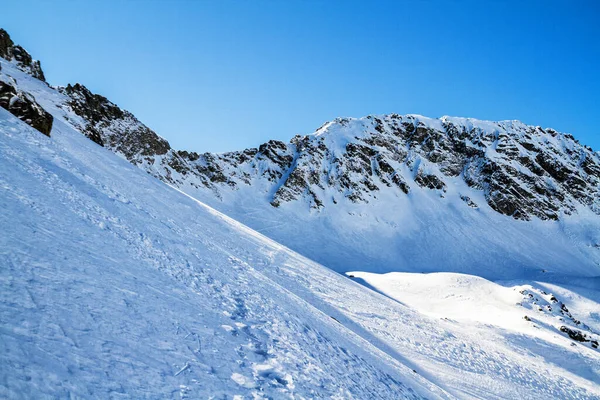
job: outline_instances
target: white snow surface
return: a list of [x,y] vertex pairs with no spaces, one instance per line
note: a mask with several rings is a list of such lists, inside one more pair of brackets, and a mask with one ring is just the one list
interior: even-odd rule
[[146,398],[223,396],[320,397],[394,397],[444,396],[444,392],[330,317],[344,315],[318,296],[310,285],[290,291],[295,274],[320,275],[321,281],[347,285],[346,279],[299,256],[153,178],[96,145],[60,121],[56,121],[50,140],[0,109],[0,177],[2,213],[0,219],[2,234],[0,241],[1,288],[0,396],[7,398],[80,397],[119,397]]
[[[414,172],[400,165],[404,179],[411,188],[410,194],[406,195],[396,188],[390,189],[381,184],[368,203],[354,203],[345,199],[332,187],[311,187],[326,204],[321,210],[311,209],[309,202],[303,199],[281,203],[279,207],[272,207],[273,185],[261,176],[262,169],[277,168],[271,165],[244,165],[231,167],[224,163],[225,174],[229,176],[244,173],[251,177],[250,184],[239,183],[234,190],[224,185],[217,195],[192,177],[172,174],[180,189],[243,223],[306,256],[341,273],[357,270],[379,273],[392,272],[453,272],[478,275],[492,280],[521,278],[568,281],[575,277],[600,277],[600,216],[581,204],[573,215],[561,215],[560,221],[542,220],[521,221],[499,213],[489,206],[482,191],[469,187],[461,177],[443,177],[447,185],[445,192],[421,188],[412,179]],[[315,137],[325,137],[326,146],[334,156],[343,152],[347,143],[370,132],[363,126],[374,123],[369,118],[347,119],[334,120],[317,130]],[[460,126],[475,125],[480,129],[492,132],[502,129],[525,129],[526,125],[517,121],[492,122],[452,117],[434,119],[413,115],[408,117],[436,128],[446,119]],[[424,159],[418,159],[418,169],[442,176],[436,166]],[[466,194],[478,207],[472,208],[461,198]],[[558,148],[560,138],[550,138]],[[331,166],[322,165],[322,171]]]
[[[457,251],[449,257],[462,257],[464,270],[433,274],[376,274],[356,271],[350,279],[302,256],[174,188],[168,186],[82,136],[70,123],[78,118],[60,105],[65,101],[57,91],[2,62],[2,80],[7,72],[56,118],[50,139],[0,109],[0,316],[0,398],[328,398],[600,399],[600,353],[588,343],[576,343],[557,328],[565,324],[597,339],[600,328],[600,297],[595,259],[582,263],[593,251],[570,250],[570,240],[597,240],[596,222],[587,223],[582,214],[566,223],[521,224],[484,211],[472,218],[460,211],[447,220],[426,195],[409,201],[434,215],[426,240],[451,229],[465,233],[465,241],[481,241],[480,255]],[[316,230],[303,243],[305,254],[326,245],[328,260],[341,260],[334,266],[343,271],[378,270],[376,266],[336,245],[338,229],[357,246],[376,229],[370,219],[366,229],[355,219],[339,219],[341,226],[331,227],[334,216],[318,220],[328,229]],[[489,235],[506,234],[506,246],[528,247],[528,234],[544,236],[529,240],[547,241],[549,253],[534,281],[510,260],[497,259],[499,268],[476,269]],[[426,265],[420,263],[430,247],[433,258],[443,246],[430,241],[419,250],[400,246],[390,257],[399,255],[398,270],[425,272],[444,270],[444,258]],[[254,209],[253,221],[276,225],[289,242],[301,238],[255,204],[248,191],[248,207],[236,209],[241,216]],[[408,212],[400,214],[404,236],[418,235],[424,224]],[[485,218],[492,232],[469,232],[469,219]],[[558,313],[550,296],[568,306],[570,316]],[[383,233],[395,231],[389,221],[380,225]],[[385,242],[369,251],[380,252],[390,243]],[[557,257],[559,267],[553,270],[552,257]],[[361,213],[360,208],[342,211]]]

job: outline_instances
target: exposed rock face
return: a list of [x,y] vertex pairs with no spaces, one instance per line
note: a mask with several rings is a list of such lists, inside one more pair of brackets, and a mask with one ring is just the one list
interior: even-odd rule
[[[389,115],[359,119],[338,119],[321,127],[315,134],[295,137],[288,143],[270,141],[255,149],[216,155],[207,154],[201,155],[180,152],[172,156],[181,158],[169,163],[181,176],[168,175],[170,181],[183,184],[190,175],[216,192],[243,185],[252,185],[259,181],[266,182],[272,195],[271,204],[276,207],[291,201],[305,201],[316,209],[346,201],[367,203],[376,199],[379,193],[386,190],[398,191],[406,195],[417,188],[436,191],[443,197],[449,180],[460,179],[473,189],[482,191],[489,206],[500,213],[524,220],[535,218],[557,220],[562,213],[572,214],[581,204],[600,214],[600,157],[589,148],[580,144],[570,135],[526,125],[516,121],[491,122],[445,117],[438,120],[415,116]],[[460,196],[472,208],[478,207],[467,195]]]
[[0,57],[1,57],[9,61],[15,61],[19,68],[40,80],[45,82],[46,80],[39,61],[33,60],[31,55],[24,49],[20,46],[14,44],[9,35],[4,29],[0,29]]
[[143,124],[129,112],[122,110],[104,97],[90,92],[84,85],[77,84],[58,89],[71,99],[68,104],[76,114],[82,118],[85,122],[84,126],[80,126],[81,131],[89,138],[100,145],[106,147],[123,156],[132,163],[137,164],[146,160],[152,160],[154,156],[163,155],[170,150],[169,143]]
[[[274,208],[293,202],[303,202],[315,211],[346,202],[362,204],[375,202],[382,195],[411,196],[414,191],[428,191],[443,197],[454,195],[475,210],[483,205],[483,200],[473,201],[474,192],[480,192],[493,210],[520,220],[536,218],[555,220],[584,206],[600,215],[600,154],[581,144],[570,135],[513,121],[492,122],[448,117],[434,119],[413,115],[370,116],[358,119],[340,118],[325,124],[311,135],[297,136],[287,143],[272,140],[255,148],[221,154],[199,153],[173,150],[168,143],[127,111],[123,110],[102,96],[91,93],[84,85],[77,84],[58,89],[69,99],[62,106],[80,117],[69,121],[94,142],[113,151],[157,177],[176,186],[209,189],[216,197],[245,186],[257,186]],[[53,121],[31,97],[19,93],[9,84],[3,83],[3,106],[48,135]],[[37,78],[44,79],[41,69],[26,51],[15,45],[5,31],[0,30],[0,55]],[[460,182],[470,193],[449,194],[449,187]]]
[[590,342],[592,348],[598,349],[599,345],[599,341],[593,339],[587,334],[575,329],[571,329],[565,326],[561,326],[560,331],[567,334],[572,340],[583,343]]
[[0,81],[0,107],[5,109],[18,118],[47,136],[50,136],[53,122],[53,117],[40,106],[31,95],[20,91],[10,84],[6,82]]
[[[172,150],[167,142],[142,124],[132,115],[100,96],[91,94],[84,86],[76,84],[63,90],[72,98],[69,106],[88,123],[83,129],[91,139],[123,155],[134,164],[142,163],[148,172],[172,184],[207,188],[218,196],[241,185],[260,185],[271,194],[270,204],[276,208],[287,202],[303,201],[316,210],[342,202],[369,203],[385,191],[395,191],[402,195],[410,195],[411,190],[432,190],[444,197],[449,181],[459,179],[475,190],[482,191],[489,206],[498,212],[522,220],[534,218],[557,220],[562,213],[571,214],[582,204],[600,215],[600,157],[588,147],[582,145],[570,135],[513,121],[492,122],[448,117],[433,119],[410,115],[369,116],[361,119],[337,119],[321,127],[312,135],[296,136],[288,143],[272,140],[256,148],[222,154],[198,153]],[[465,194],[460,194],[461,199],[473,209],[479,206]]]

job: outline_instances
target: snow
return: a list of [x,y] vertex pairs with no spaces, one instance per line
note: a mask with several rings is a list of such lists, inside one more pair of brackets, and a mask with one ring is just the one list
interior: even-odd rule
[[[260,269],[282,268],[285,262],[299,263],[297,270],[325,269],[304,259],[290,260],[292,253],[161,183],[57,121],[50,140],[0,109],[1,217],[1,305],[2,325],[0,345],[0,395],[5,398],[68,397],[172,397],[184,393],[189,398],[209,396],[307,397],[322,396],[365,397],[371,392],[387,398],[397,393],[407,398],[442,393],[435,385],[422,379],[348,329],[341,328],[332,318],[266,276]],[[282,252],[279,261],[269,261],[271,252]]]
[[[443,208],[436,193],[422,193],[406,198],[387,198],[396,205],[392,216],[388,206],[359,205],[318,214],[304,214],[292,206],[281,206],[291,224],[282,222],[280,211],[262,206],[264,194],[253,188],[225,195],[223,203],[201,191],[168,186],[76,132],[77,117],[61,107],[62,95],[2,62],[2,80],[9,74],[56,118],[50,139],[0,109],[0,326],[0,396],[4,398],[346,398],[460,398],[594,399],[600,397],[600,353],[587,343],[576,343],[556,328],[562,324],[573,327],[577,318],[593,338],[600,330],[600,293],[597,248],[591,244],[600,242],[597,221],[583,212],[569,221],[522,223],[490,211],[476,194],[468,193],[482,208],[476,212],[449,196],[466,190],[458,180],[450,186]],[[288,243],[339,271],[359,271],[350,279],[283,246]],[[573,318],[539,307],[551,304],[551,294],[567,305]],[[238,218],[285,242],[281,244],[239,222]],[[207,201],[231,212],[228,217],[210,206]],[[376,233],[379,243],[365,240]],[[396,273],[379,275],[393,266]]]
[[523,322],[523,312],[513,313],[513,307],[517,302],[521,301],[523,296],[513,288],[505,287],[477,276],[451,273],[396,273],[378,274],[358,272],[348,272],[358,280],[362,280],[365,284],[386,295],[424,313],[433,317],[453,319],[462,322],[477,322],[485,324],[494,324],[502,323],[502,327],[508,327],[516,322],[520,331],[527,324]]
[[[454,325],[453,335],[459,330],[479,337],[479,341],[494,340],[498,347],[507,346],[502,352],[504,358],[511,348],[521,347],[524,355],[543,357],[548,364],[546,368],[558,365],[565,369],[565,373],[577,374],[594,382],[595,390],[599,390],[598,381],[600,366],[597,360],[598,350],[587,343],[574,343],[560,333],[560,326],[583,330],[591,340],[600,340],[599,307],[600,296],[599,285],[594,291],[573,285],[555,285],[542,282],[504,281],[492,282],[476,276],[452,273],[433,273],[429,274],[403,273],[378,274],[355,271],[347,273],[351,279],[404,305],[432,317],[441,319]],[[567,304],[570,311],[562,313],[561,306]]]
[[[181,188],[186,192],[296,251],[342,273],[355,269],[380,273],[396,271],[409,272],[454,272],[478,275],[491,280],[528,278],[537,279],[550,273],[558,273],[557,280],[567,276],[600,276],[600,252],[591,245],[600,241],[600,217],[582,208],[578,214],[560,221],[538,221],[522,222],[496,212],[488,206],[482,192],[473,191],[459,178],[445,178],[449,184],[443,199],[437,191],[412,190],[409,196],[401,196],[381,190],[377,195],[377,200],[366,204],[348,204],[328,206],[316,213],[307,212],[307,204],[300,202],[283,203],[278,209],[270,206],[268,193],[262,191],[260,185],[240,186],[237,191],[222,191],[220,200],[211,193],[191,186]],[[474,211],[460,198],[466,194],[480,207]],[[335,192],[321,198],[335,198]]]
[[[575,277],[600,276],[600,252],[592,244],[600,242],[600,216],[580,204],[573,215],[560,214],[561,221],[517,221],[492,209],[481,191],[468,186],[462,176],[442,178],[447,185],[445,192],[420,188],[413,179],[417,171],[442,176],[438,166],[417,155],[411,154],[412,170],[402,164],[389,161],[411,189],[408,195],[374,181],[379,188],[366,203],[351,203],[335,187],[312,185],[311,189],[325,202],[325,207],[317,211],[311,208],[311,200],[305,198],[281,203],[277,209],[270,205],[274,193],[299,161],[297,151],[290,149],[295,158],[292,166],[277,183],[271,183],[261,175],[264,170],[277,167],[262,161],[258,169],[252,163],[233,166],[223,163],[224,175],[246,174],[250,176],[248,185],[240,180],[234,190],[224,185],[216,195],[193,177],[172,174],[180,189],[241,222],[300,253],[340,273],[355,269],[370,272],[453,272],[477,275],[491,280],[524,278],[567,281]],[[324,141],[331,155],[313,170],[330,171],[330,160],[345,151],[346,144],[373,131],[373,118],[343,118],[324,125],[315,133],[314,138]],[[522,134],[528,126],[518,121],[495,122],[445,116],[441,120],[412,115],[403,117],[439,127],[442,120],[451,121],[459,126],[475,126],[481,130],[481,135]],[[533,138],[540,141],[549,138],[555,148],[563,148],[561,134],[554,138],[547,135]],[[513,162],[512,167],[528,176],[532,173]],[[474,210],[462,199],[468,197],[479,207]]]

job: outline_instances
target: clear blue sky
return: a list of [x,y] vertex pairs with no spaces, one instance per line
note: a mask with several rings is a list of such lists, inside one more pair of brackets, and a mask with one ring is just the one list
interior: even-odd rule
[[581,141],[600,151],[600,2],[596,1],[374,1],[134,1],[48,1],[4,0],[0,9],[0,27],[6,28],[14,39],[40,60],[51,84],[82,83],[130,111],[178,148],[200,151],[225,151],[255,146],[270,138],[288,140],[296,133],[308,133],[335,117],[390,113],[416,113],[434,117],[448,115],[492,119],[515,119],[572,133]]

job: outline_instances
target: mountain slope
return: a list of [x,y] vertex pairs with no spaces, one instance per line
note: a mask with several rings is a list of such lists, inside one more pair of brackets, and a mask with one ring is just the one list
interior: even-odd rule
[[[408,398],[417,398],[417,392],[431,396],[437,389],[336,323],[331,317],[295,296],[260,271],[295,261],[285,249],[229,222],[193,200],[120,161],[58,122],[53,132],[54,140],[46,139],[0,109],[0,136],[2,200],[2,309],[2,397],[11,398],[50,396],[101,397],[115,396],[152,397],[224,395],[291,396],[389,397],[399,394]],[[306,272],[323,268],[301,259]],[[272,252],[281,253],[282,261],[268,261]]]
[[289,143],[270,141],[257,148],[222,154],[198,153],[173,150],[167,142],[130,114],[101,96],[93,94],[77,83],[36,97],[48,109],[58,109],[79,130],[95,142],[107,148],[156,177],[186,192],[299,252],[342,273],[355,268],[376,272],[403,271],[449,271],[472,273],[492,279],[535,277],[544,271],[565,275],[600,276],[600,156],[569,135],[512,121],[492,122],[450,117],[435,119],[412,115],[371,116],[359,119],[338,119],[324,125],[313,134],[293,138]]
[[[422,179],[410,172],[441,168],[423,157],[416,171],[401,165],[409,194],[400,185],[361,191],[362,200],[344,196],[319,207],[308,191],[272,206],[276,194],[305,163],[298,153],[292,156],[290,168],[276,169],[288,162],[287,144],[275,142],[237,154],[226,170],[225,155],[199,155],[175,151],[140,122],[105,99],[83,92],[83,87],[52,88],[12,61],[1,60],[0,82],[11,81],[55,118],[49,138],[0,109],[0,201],[5,212],[0,214],[1,300],[0,363],[0,391],[5,398],[74,397],[219,397],[456,398],[596,398],[600,395],[600,352],[593,346],[598,337],[598,224],[593,202],[586,205],[570,193],[571,215],[559,214],[559,220],[515,219],[487,207],[486,190],[470,186],[459,176]],[[202,198],[248,221],[342,271],[360,270],[350,279],[325,268],[188,196]],[[354,128],[344,133],[326,126],[313,137],[293,141],[324,141],[329,151],[347,152],[361,136]],[[422,274],[394,279],[365,274],[365,269],[418,271]],[[509,320],[480,317],[471,310],[509,315]],[[471,276],[423,274],[434,270],[465,271]],[[129,163],[134,164],[189,194],[167,186]],[[96,106],[78,110],[77,97]],[[438,308],[435,300],[441,298],[455,307]],[[364,174],[349,174],[351,182],[364,179]],[[194,173],[187,170],[189,158],[195,158]],[[407,282],[412,296],[407,300],[402,288]],[[364,158],[356,153],[343,166]],[[249,184],[236,182],[246,171]],[[466,193],[477,209],[461,198]],[[337,195],[338,186],[324,189]],[[353,122],[361,127],[372,119]]]
[[[324,127],[312,135],[293,139],[289,145],[271,143],[264,146],[248,161],[228,161],[245,153],[223,154],[218,164],[229,181],[206,186],[191,174],[166,174],[182,189],[286,245],[340,272],[355,268],[377,272],[400,271],[449,271],[472,273],[492,279],[503,279],[539,276],[542,271],[579,276],[600,276],[600,236],[598,160],[594,153],[562,134],[545,134],[519,123],[491,123],[451,118],[436,120],[413,116],[390,117],[337,121]],[[547,153],[555,154],[557,170],[568,170],[562,183],[536,163]],[[470,125],[469,134],[474,136],[459,143],[480,143],[458,151],[459,145],[445,143],[451,135],[451,126],[462,132]],[[412,126],[424,126],[422,135],[437,136],[437,142],[432,139],[415,139],[410,127],[398,133],[391,126],[403,121]],[[518,157],[506,153],[494,137],[502,137],[518,149]],[[531,161],[530,169],[519,163],[518,159]],[[381,133],[378,124],[386,124]]]
[[[49,139],[0,109],[1,199],[6,212],[2,214],[2,330],[2,394],[9,398],[49,396],[202,397],[216,395],[388,398],[423,396],[449,398],[592,398],[599,395],[600,352],[588,347],[571,347],[572,340],[554,329],[537,330],[524,321],[517,334],[483,325],[475,327],[425,316],[302,257],[154,179],[92,143],[58,119]],[[550,355],[559,353],[569,364]]]

